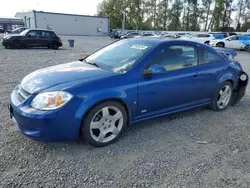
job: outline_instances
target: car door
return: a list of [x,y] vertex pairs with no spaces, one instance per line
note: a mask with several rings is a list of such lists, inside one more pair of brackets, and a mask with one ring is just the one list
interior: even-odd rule
[[239,36],[233,36],[231,37],[227,39],[226,38],[225,45],[226,48],[239,49],[241,48],[241,44],[239,38]]
[[40,42],[41,44],[40,37],[41,34],[39,30],[31,30],[24,36],[23,40],[24,44],[28,46],[39,46]]
[[155,75],[149,76],[151,77],[140,76],[138,83],[138,116],[151,115],[168,112],[174,111],[196,105],[201,103],[205,101],[203,101],[201,92],[202,84],[198,78],[197,71],[198,55],[197,51],[197,47],[193,45],[187,45],[184,43],[180,43],[174,42],[178,44],[172,44],[171,46],[167,46],[163,45],[147,64],[147,66],[142,68],[142,71],[146,69],[155,64],[161,65],[165,68],[167,72],[166,74]]
[[204,34],[199,34],[197,40],[197,42],[204,44],[205,42],[210,41],[210,35]]

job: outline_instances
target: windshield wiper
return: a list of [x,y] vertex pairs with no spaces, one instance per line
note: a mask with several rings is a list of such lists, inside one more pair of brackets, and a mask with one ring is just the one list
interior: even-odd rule
[[94,62],[89,62],[84,59],[79,59],[79,61],[81,61],[87,64],[89,64],[97,67],[100,68],[100,65]]
[[87,62],[86,60],[87,63],[97,67],[100,68],[100,65],[94,62]]

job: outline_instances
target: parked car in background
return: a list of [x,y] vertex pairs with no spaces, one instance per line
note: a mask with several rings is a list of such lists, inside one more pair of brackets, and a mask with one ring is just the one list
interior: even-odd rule
[[238,35],[236,33],[232,32],[225,32],[221,33],[209,33],[212,34],[215,39],[223,39],[231,36]]
[[[217,51],[209,46],[195,42],[182,40],[167,40],[159,38],[132,38],[118,41],[109,45],[78,61],[46,68],[34,72],[26,76],[14,89],[11,95],[10,114],[16,125],[24,135],[39,141],[75,141],[82,137],[89,143],[95,146],[104,146],[116,141],[129,125],[137,122],[194,108],[209,106],[216,111],[221,111],[236,103],[244,96],[248,81],[248,75],[242,70],[242,66],[235,60],[220,51]],[[223,50],[235,57],[235,51],[228,49]]]
[[14,48],[18,49],[30,47],[47,47],[53,49],[58,49],[62,44],[61,40],[54,32],[50,30],[31,29],[27,29],[25,30],[19,34],[15,34],[7,35],[3,38],[2,43],[2,45],[6,48]]
[[158,35],[154,33],[145,33],[136,37],[160,37],[162,35]]
[[214,38],[213,34],[206,34],[196,33],[198,34],[193,34],[189,36],[180,38],[182,39],[189,40],[196,42],[203,43],[201,44],[206,44],[208,45],[210,41],[210,40],[214,39]]
[[160,37],[165,38],[171,38],[176,39],[181,38],[179,35],[175,34],[166,34]]
[[19,27],[21,28],[17,28],[13,30],[9,30],[5,32],[5,35],[12,34],[18,34],[22,32],[27,29],[29,28],[26,27]]
[[0,33],[4,33],[4,30],[1,26],[0,29]]
[[122,33],[122,31],[118,30],[113,30],[110,35],[111,38],[117,39],[121,37]]
[[243,50],[249,51],[250,39],[250,35],[235,35],[222,39],[215,39],[210,41],[210,45],[213,47],[230,48],[234,49]]
[[141,34],[137,32],[132,32],[128,33],[124,35],[121,36],[120,39],[133,38],[139,36],[141,36]]

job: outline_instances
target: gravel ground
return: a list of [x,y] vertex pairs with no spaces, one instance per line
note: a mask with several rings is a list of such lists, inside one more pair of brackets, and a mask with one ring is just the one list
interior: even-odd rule
[[[215,112],[208,109],[195,110],[139,123],[133,126],[125,132],[118,142],[103,148],[95,148],[83,142],[75,143],[41,143],[33,141],[19,133],[9,117],[7,106],[10,94],[16,84],[27,74],[37,69],[57,64],[73,61],[112,41],[108,38],[90,37],[73,37],[76,41],[75,48],[69,49],[66,43],[62,49],[55,51],[46,49],[7,50],[0,46],[0,81],[1,85],[0,94],[1,99],[0,106],[0,187],[26,187],[30,188],[43,187],[63,187],[67,188],[74,187],[107,187],[111,188],[124,187],[231,187],[250,187],[250,93],[249,89],[240,103],[222,112]],[[250,54],[240,51],[237,59],[241,62],[246,72],[250,75]],[[64,42],[67,42],[68,37],[63,37]]]

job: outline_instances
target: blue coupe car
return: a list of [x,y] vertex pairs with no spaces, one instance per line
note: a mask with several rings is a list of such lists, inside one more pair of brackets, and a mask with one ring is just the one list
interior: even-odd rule
[[82,137],[89,143],[95,146],[104,146],[116,141],[128,125],[144,120],[174,113],[194,108],[207,106],[216,111],[220,111],[238,102],[244,96],[248,81],[248,76],[242,69],[241,65],[232,57],[236,55],[233,51],[222,49],[214,49],[206,45],[189,41],[159,39],[140,38],[119,41],[111,44],[78,61],[59,65],[39,70],[27,75],[16,87],[11,95],[10,111],[11,116],[17,127],[23,134],[40,141],[75,141]]

